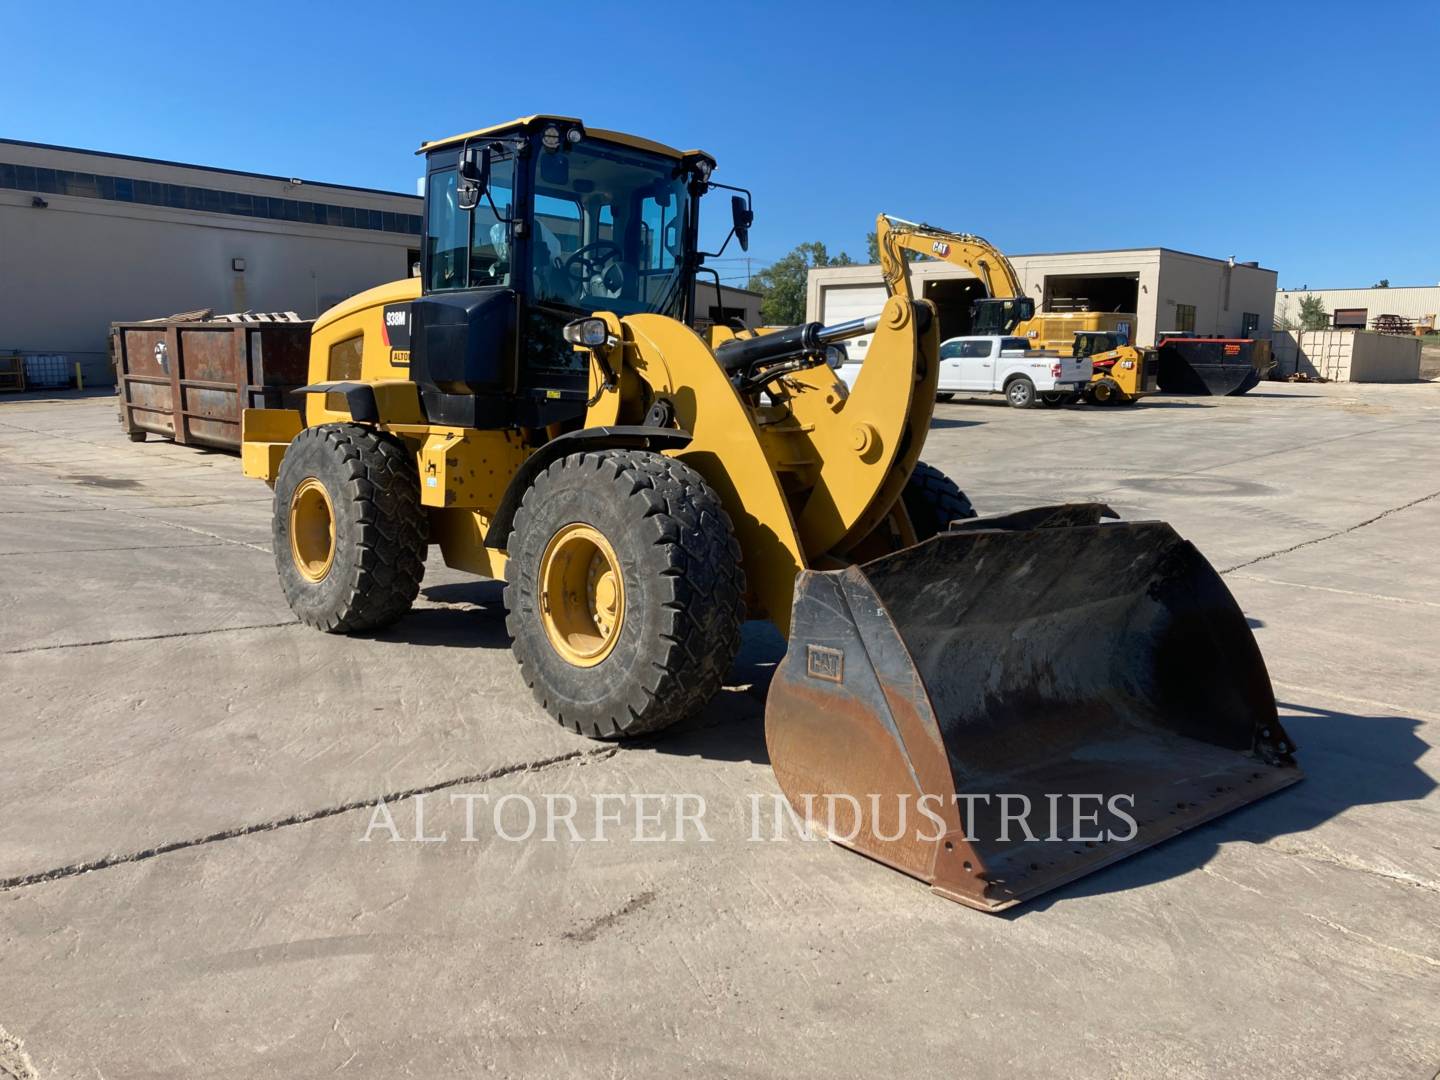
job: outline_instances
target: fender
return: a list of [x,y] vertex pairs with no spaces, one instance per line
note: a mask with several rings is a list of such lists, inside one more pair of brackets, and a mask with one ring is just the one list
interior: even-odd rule
[[301,394],[337,392],[345,395],[351,418],[356,422],[365,423],[378,423],[381,418],[373,386],[367,383],[347,381],[315,383],[298,388],[294,393]]
[[485,539],[485,546],[505,551],[513,526],[514,517],[525,493],[539,474],[556,460],[577,452],[610,448],[653,450],[678,449],[688,445],[693,437],[690,432],[671,428],[631,425],[617,425],[582,429],[561,435],[543,445],[528,457],[512,478],[489,525]]

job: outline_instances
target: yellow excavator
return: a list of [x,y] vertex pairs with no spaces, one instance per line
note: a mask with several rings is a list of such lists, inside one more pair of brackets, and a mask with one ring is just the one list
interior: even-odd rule
[[[1157,389],[1158,368],[1155,351],[1132,346],[1118,327],[1134,326],[1135,316],[1106,313],[1036,313],[1034,300],[1026,296],[1020,277],[1006,256],[988,241],[976,235],[954,232],[882,213],[877,216],[876,235],[882,273],[889,295],[916,300],[908,269],[907,252],[944,261],[971,271],[989,295],[972,303],[972,333],[978,335],[1011,335],[1028,338],[1039,348],[1055,348],[1062,355],[1091,359],[1093,375],[1082,396],[1093,404],[1129,404]],[[1073,394],[1041,394],[1042,403],[1052,407],[1073,400]]]
[[[1299,779],[1257,645],[1237,604],[1202,556],[1164,523],[1106,523],[1100,504],[1061,505],[978,519],[954,484],[921,460],[936,394],[938,334],[932,305],[895,296],[871,316],[835,326],[809,324],[707,344],[688,327],[704,254],[697,241],[701,200],[729,190],[732,236],[744,247],[753,216],[748,193],[715,182],[711,156],[545,114],[423,144],[426,184],[421,275],[355,295],[315,320],[304,410],[252,409],[243,414],[243,471],[272,485],[274,555],[281,588],[300,620],[324,632],[363,633],[399,623],[418,595],[428,553],[473,574],[502,579],[513,652],[539,704],[567,728],[602,740],[651,732],[695,714],[716,694],[737,652],[744,619],[770,619],[789,640],[766,699],[766,743],[777,780],[797,815],[820,833],[927,882],[939,894],[987,911],[1005,908]],[[865,369],[848,392],[825,362],[829,346],[873,334]],[[1026,819],[1016,799],[1043,813],[1064,802],[1064,815]]]

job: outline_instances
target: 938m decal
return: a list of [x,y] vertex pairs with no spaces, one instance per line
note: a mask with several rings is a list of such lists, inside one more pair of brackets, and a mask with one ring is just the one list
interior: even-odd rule
[[411,317],[411,305],[407,302],[396,304],[386,305],[383,311],[382,328],[385,344],[391,351],[391,364],[399,366],[407,366],[410,361]]

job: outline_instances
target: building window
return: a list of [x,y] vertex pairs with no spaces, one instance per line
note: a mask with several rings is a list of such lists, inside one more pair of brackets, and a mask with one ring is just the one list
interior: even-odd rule
[[710,305],[708,309],[708,318],[711,324],[726,326],[745,325],[746,308],[740,307],[734,307]]
[[1368,319],[1368,309],[1335,309],[1332,318],[1332,326],[1336,329],[1358,329],[1362,330],[1366,328]]
[[1260,317],[1257,313],[1246,312],[1242,314],[1241,338],[1249,338],[1258,330]]
[[1184,332],[1194,332],[1196,319],[1196,309],[1194,305],[1177,303],[1173,329]]
[[330,226],[419,235],[421,223],[420,215],[396,214],[294,200],[283,200],[256,195],[63,170],[48,169],[0,162],[0,188],[166,207],[230,215],[294,221]]

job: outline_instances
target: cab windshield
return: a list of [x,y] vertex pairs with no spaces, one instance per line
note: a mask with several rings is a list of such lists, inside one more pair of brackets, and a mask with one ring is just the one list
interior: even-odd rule
[[558,305],[584,312],[607,310],[618,314],[655,313],[681,318],[684,298],[681,285],[690,197],[680,162],[645,152],[597,142],[583,141],[555,152],[542,151],[534,156],[532,186],[536,227],[530,249],[534,300],[542,304]]
[[1110,334],[1093,333],[1078,335],[1073,353],[1076,358],[1084,358],[1110,351],[1119,347],[1118,335]]

